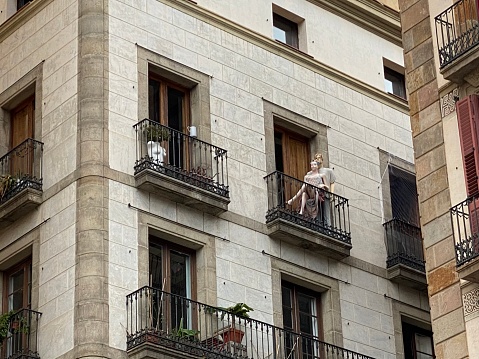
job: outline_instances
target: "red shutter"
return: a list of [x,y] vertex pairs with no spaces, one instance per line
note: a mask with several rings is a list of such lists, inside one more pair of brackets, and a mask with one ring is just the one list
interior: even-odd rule
[[478,135],[479,125],[479,95],[470,95],[456,103],[456,108],[459,130],[462,155],[463,161],[467,195],[477,197],[469,203],[469,214],[470,232],[466,235],[473,236],[477,239],[476,235],[479,231],[479,203],[478,199],[479,191],[478,177],[479,167],[479,139]]
[[456,103],[456,110],[457,114],[460,138],[466,186],[467,195],[471,196],[479,194],[478,174],[479,164],[479,151],[478,134],[477,130],[479,129],[479,97],[476,95],[470,95]]

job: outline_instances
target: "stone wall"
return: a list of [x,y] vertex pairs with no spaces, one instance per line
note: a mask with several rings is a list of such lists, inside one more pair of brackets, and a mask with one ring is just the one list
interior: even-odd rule
[[428,293],[430,298],[432,327],[434,334],[435,349],[437,358],[467,358],[467,343],[461,297],[460,281],[457,276],[449,211],[451,205],[443,130],[439,102],[439,94],[433,44],[435,40],[431,28],[431,18],[437,14],[430,14],[428,0],[413,1],[399,0],[401,16],[407,84],[409,95],[412,134],[415,151],[417,180],[420,205],[422,231],[424,242],[428,287]]

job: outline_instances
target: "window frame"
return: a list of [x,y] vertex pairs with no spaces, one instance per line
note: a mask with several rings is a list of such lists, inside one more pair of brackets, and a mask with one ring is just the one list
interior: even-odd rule
[[[152,243],[154,247],[161,246],[162,260],[162,278],[164,278],[164,274],[169,272],[170,269],[171,251],[175,251],[189,256],[190,284],[190,297],[186,296],[187,299],[196,300],[197,285],[196,270],[196,251],[190,248],[185,247],[150,234],[148,241],[149,245],[149,261],[148,276],[151,278],[150,265],[150,259]],[[166,283],[164,288],[159,288],[168,293],[171,293],[171,278],[164,283]],[[152,287],[151,279],[149,284]]]
[[[426,355],[430,357],[431,359],[435,358],[435,351],[432,331],[424,329],[412,324],[402,321],[401,325],[402,327],[403,342],[404,350],[404,355],[405,359],[417,359],[419,354]],[[431,345],[432,353],[430,354],[419,351],[416,346],[416,336],[418,335],[429,338]],[[408,349],[407,343],[412,344]],[[410,350],[409,354],[406,350]]]
[[[14,309],[10,309],[9,302],[10,292],[9,294],[10,286],[10,279],[12,275],[18,272],[23,269],[24,274],[23,285],[22,290],[23,288],[23,305],[20,309],[31,309],[32,305],[32,288],[33,284],[32,277],[33,272],[32,263],[32,258],[31,256],[26,259],[16,264],[4,271],[3,279],[4,283],[3,289],[4,291],[3,298],[3,312],[8,312]],[[25,275],[26,272],[29,275]]]
[[187,88],[165,78],[149,70],[148,77],[148,118],[153,121],[157,120],[150,117],[150,96],[149,89],[151,80],[158,82],[160,86],[158,102],[159,107],[158,122],[163,125],[169,127],[168,118],[168,88],[174,89],[183,93],[184,95],[182,106],[182,113],[181,128],[180,132],[184,133],[187,127],[191,125],[191,115],[190,111],[191,101],[190,89]]
[[[290,308],[292,312],[292,319],[293,327],[288,329],[296,333],[301,333],[300,326],[300,313],[298,301],[298,294],[302,294],[306,295],[315,299],[315,303],[317,327],[316,326],[317,335],[312,336],[320,339],[318,340],[323,340],[324,333],[323,330],[323,320],[321,310],[321,293],[318,293],[312,290],[290,282],[283,280],[281,282],[281,293],[283,296],[283,288],[287,288],[291,290],[292,298],[292,307]],[[283,317],[284,318],[284,311],[285,306],[283,301],[281,301],[282,305],[282,309]],[[303,333],[306,335],[310,335],[311,334]],[[284,320],[283,318],[283,328],[284,326]]]
[[[275,12],[273,12],[273,37],[275,40],[290,46],[294,48],[299,50],[299,27],[297,23],[283,16],[282,16]],[[279,29],[285,33],[285,41],[283,41],[274,36],[274,29]],[[289,37],[290,41],[287,41]]]
[[[407,96],[406,87],[405,77],[404,73],[399,72],[385,65],[384,68],[384,77],[385,89],[387,93],[405,100],[407,100]],[[391,83],[391,88],[392,92],[388,90],[387,82]],[[399,92],[395,92],[395,88],[399,88],[400,90]]]
[[33,1],[34,0],[18,0],[16,1],[17,3],[17,11],[18,11],[29,3]]

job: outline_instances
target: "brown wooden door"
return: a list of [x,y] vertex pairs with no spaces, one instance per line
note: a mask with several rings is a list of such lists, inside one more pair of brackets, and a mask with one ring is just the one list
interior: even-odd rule
[[[15,148],[29,138],[33,138],[34,126],[34,96],[25,101],[12,111],[11,124],[11,149]],[[25,175],[31,175],[33,168],[33,147],[26,144],[17,151],[13,152],[10,159],[11,163],[10,169],[13,176],[18,177]]]
[[[292,198],[299,190],[301,186],[300,181],[303,181],[305,175],[310,169],[309,165],[310,161],[309,140],[305,137],[279,127],[275,127],[275,152],[276,170],[282,172],[286,175],[282,183],[280,184],[283,189],[282,194],[282,198],[277,200],[283,203]],[[299,198],[293,205],[294,210],[299,205]],[[297,179],[298,181],[291,180],[288,176]]]

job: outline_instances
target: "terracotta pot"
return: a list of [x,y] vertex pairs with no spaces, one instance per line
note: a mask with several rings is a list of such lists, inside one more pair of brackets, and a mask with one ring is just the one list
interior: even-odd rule
[[223,341],[226,343],[229,342],[234,342],[239,344],[241,343],[245,333],[242,330],[232,327],[224,331],[222,334]]

